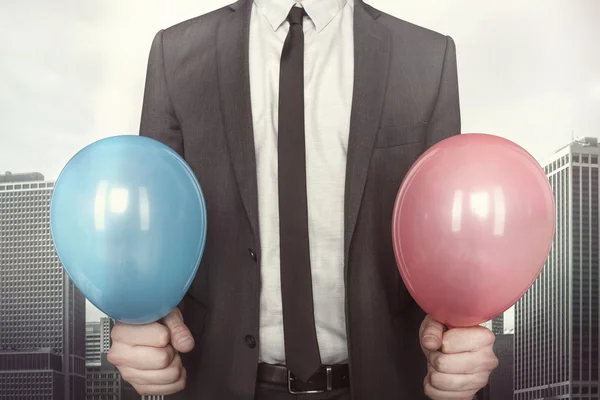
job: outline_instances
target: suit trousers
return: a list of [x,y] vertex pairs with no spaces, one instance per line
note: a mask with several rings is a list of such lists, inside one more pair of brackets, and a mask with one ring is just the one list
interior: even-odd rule
[[256,388],[254,400],[350,400],[350,392],[348,388],[342,388],[319,394],[298,394],[296,395],[288,393],[287,387],[283,386],[270,384],[266,383],[258,382]]

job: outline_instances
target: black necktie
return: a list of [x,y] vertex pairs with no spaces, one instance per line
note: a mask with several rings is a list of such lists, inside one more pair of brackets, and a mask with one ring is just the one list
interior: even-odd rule
[[320,357],[315,327],[309,247],[308,219],[307,210],[304,103],[304,36],[302,24],[305,9],[298,7],[293,7],[288,16],[290,28],[283,47],[280,66],[278,152],[280,239],[280,252],[283,318],[286,367],[298,378],[306,382],[321,366]]

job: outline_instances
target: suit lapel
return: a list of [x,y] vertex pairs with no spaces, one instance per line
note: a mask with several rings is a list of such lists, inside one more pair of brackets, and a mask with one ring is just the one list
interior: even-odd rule
[[371,155],[373,150],[386,91],[388,72],[389,68],[391,39],[387,29],[376,21],[377,11],[357,0],[354,12],[354,28],[355,68],[354,87],[347,160],[345,195],[345,250],[347,255],[356,225],[369,167]]
[[249,40],[249,28],[251,8],[253,2],[249,0],[240,0],[229,7],[233,10],[219,26],[217,36],[217,60],[222,112],[229,151],[241,198],[257,241],[259,240],[258,203],[257,194],[256,160],[254,146],[248,58]]
[[[389,67],[390,47],[390,37],[386,29],[375,20],[378,12],[361,1],[357,1],[354,13],[354,31],[355,65],[354,88],[346,171],[345,202],[345,251],[348,252],[357,220],[383,104]],[[236,179],[244,206],[256,238],[259,239],[256,163],[254,146],[248,58],[250,17],[252,0],[241,0],[230,6],[233,12],[220,24],[217,35],[217,59],[222,111],[228,146]]]

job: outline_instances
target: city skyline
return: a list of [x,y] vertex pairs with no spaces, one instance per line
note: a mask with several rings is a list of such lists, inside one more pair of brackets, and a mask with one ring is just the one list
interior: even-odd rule
[[[575,273],[566,271],[573,268],[566,264],[570,253],[575,261],[585,261],[589,267],[598,266],[600,239],[598,232],[599,192],[600,181],[598,175],[600,152],[597,138],[582,138],[563,146],[544,167],[553,188],[557,206],[557,231],[552,252],[541,275],[517,305],[517,328],[513,334],[505,327],[503,315],[486,324],[498,337],[494,348],[502,363],[490,379],[490,383],[483,392],[484,400],[505,399],[509,390],[507,380],[515,372],[516,400],[529,400],[550,396],[565,398],[572,393],[598,395],[598,378],[587,384],[575,384],[572,379],[581,379],[587,368],[587,379],[599,373],[597,354],[600,346],[598,315],[600,311],[598,268],[574,269]],[[108,317],[87,323],[86,335],[87,399],[93,399],[98,390],[112,390],[116,399],[137,398],[123,383],[115,368],[107,364],[106,353],[110,346],[110,329],[113,323]],[[2,220],[6,228],[15,225],[10,223],[22,219],[21,203],[33,208],[42,223],[37,234],[48,235],[43,220],[49,209],[49,195],[33,203],[18,201],[19,191],[51,191],[54,183],[45,181],[39,172],[19,175],[0,175],[0,194],[4,193],[4,212]],[[579,282],[579,297],[564,297],[576,291],[560,285],[567,281]],[[574,243],[582,243],[582,251],[579,255],[573,248]],[[582,231],[584,236],[567,236],[568,231]],[[577,334],[563,331],[570,328],[581,329],[576,341]],[[571,353],[568,349],[581,345],[579,352]],[[581,225],[571,225],[569,215],[576,221]],[[16,224],[27,232],[28,224]],[[578,275],[582,280],[585,274],[591,279],[577,281]],[[579,366],[578,375],[570,375]],[[530,391],[523,387],[524,383],[532,387]],[[581,208],[582,201],[591,208]],[[558,333],[553,330],[558,327],[564,330]],[[582,336],[590,328],[590,336]],[[590,302],[586,312],[586,305],[585,299]],[[560,307],[551,307],[556,301]],[[527,319],[522,318],[525,309]],[[553,353],[544,353],[549,348]],[[590,222],[581,224],[587,218]],[[511,352],[513,342],[515,351]],[[574,303],[578,308],[571,308]]]

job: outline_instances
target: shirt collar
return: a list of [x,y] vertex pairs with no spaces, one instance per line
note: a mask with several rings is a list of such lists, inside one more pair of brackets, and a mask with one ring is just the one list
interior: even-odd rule
[[304,8],[308,16],[315,26],[317,33],[324,29],[331,21],[342,9],[349,0],[303,0],[298,3],[294,0],[254,0],[259,10],[268,21],[274,30],[277,30],[285,21],[289,12],[294,5],[299,4]]

